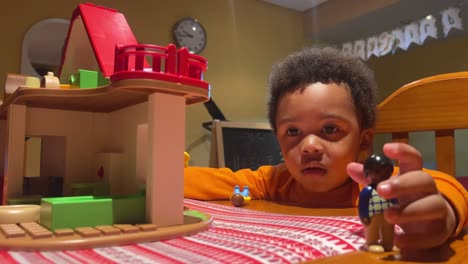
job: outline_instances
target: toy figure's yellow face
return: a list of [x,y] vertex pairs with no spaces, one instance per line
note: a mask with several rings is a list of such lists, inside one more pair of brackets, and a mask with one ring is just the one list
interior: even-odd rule
[[347,164],[353,161],[357,161],[361,151],[367,151],[372,141],[372,129],[361,130],[358,117],[351,95],[347,87],[333,83],[327,84],[315,83],[291,94],[287,94],[279,101],[276,119],[277,136],[285,162],[294,179],[308,191],[317,192],[325,192],[340,186],[349,178],[346,171]]

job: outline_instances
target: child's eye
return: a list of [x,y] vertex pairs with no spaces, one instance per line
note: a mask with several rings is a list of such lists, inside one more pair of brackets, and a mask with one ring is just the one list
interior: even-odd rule
[[298,136],[302,133],[301,132],[299,129],[295,128],[291,128],[287,130],[287,135],[290,136]]
[[330,126],[326,126],[322,128],[322,133],[326,135],[328,135],[335,134],[339,132],[339,128],[335,126],[329,125]]

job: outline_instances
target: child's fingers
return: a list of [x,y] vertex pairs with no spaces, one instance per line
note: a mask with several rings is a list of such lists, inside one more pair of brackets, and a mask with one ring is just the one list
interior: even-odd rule
[[385,155],[392,159],[399,161],[400,173],[401,174],[411,171],[418,170],[422,170],[422,157],[419,151],[413,147],[407,144],[401,143],[388,143],[383,146],[383,151]]
[[[393,224],[401,225],[406,223],[433,220],[444,219],[447,213],[446,208],[446,203],[444,199],[438,194],[431,194],[433,195],[426,196],[414,202],[402,207],[396,207],[388,208],[385,213],[385,217],[387,221]],[[429,230],[419,230],[422,232],[431,231]],[[418,228],[423,227],[419,226]]]
[[395,244],[400,248],[428,248],[441,245],[449,238],[456,226],[456,217],[449,203],[439,194],[433,194],[424,197],[401,208],[393,207],[386,210],[384,214],[386,219],[390,222],[400,226],[404,232],[396,237]]
[[434,181],[432,177],[428,174],[424,172],[420,171],[412,171],[401,175],[397,177],[393,177],[387,180],[380,183],[377,188],[379,195],[386,199],[396,198],[400,200],[410,202],[419,198],[425,196],[429,194],[433,194],[438,192]]
[[437,246],[442,244],[447,240],[451,233],[447,229],[447,223],[445,218],[441,218],[436,220],[421,220],[409,223],[405,223],[400,225],[404,232],[400,233],[395,236],[395,245],[401,249],[414,248],[429,248]]
[[[441,245],[446,241],[448,237],[445,231],[442,226],[443,224],[441,220],[440,223],[441,224],[433,225],[430,231],[425,233],[407,233],[396,235],[394,242],[397,247],[403,249],[414,248],[412,249],[431,248]],[[425,223],[419,223],[424,224]]]
[[363,171],[363,165],[359,163],[355,162],[352,162],[347,165],[347,172],[350,177],[356,182],[364,185],[368,185],[370,182],[368,178],[365,175]]

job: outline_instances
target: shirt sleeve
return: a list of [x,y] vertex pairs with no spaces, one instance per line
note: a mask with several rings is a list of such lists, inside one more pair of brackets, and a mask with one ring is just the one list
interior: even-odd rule
[[250,195],[252,199],[265,199],[266,195],[267,179],[271,177],[275,170],[274,166],[263,166],[256,170],[244,169],[236,171],[235,172],[227,168],[188,167],[184,168],[184,197],[187,198],[202,200],[224,200],[229,199],[233,192],[235,185],[239,185],[242,190],[247,185],[249,188]]
[[432,170],[424,170],[428,173],[434,178],[437,187],[440,193],[450,202],[454,209],[458,217],[458,221],[457,226],[455,231],[455,235],[459,234],[465,225],[466,226],[468,223],[468,194],[465,188],[460,184],[456,178],[441,172]]

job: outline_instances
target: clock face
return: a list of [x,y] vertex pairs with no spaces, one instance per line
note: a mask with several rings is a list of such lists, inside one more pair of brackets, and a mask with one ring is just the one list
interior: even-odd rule
[[205,48],[207,40],[206,33],[203,27],[197,20],[190,18],[186,18],[177,22],[174,28],[173,33],[174,38],[177,43],[179,47],[186,47],[191,52],[195,53],[199,53]]

